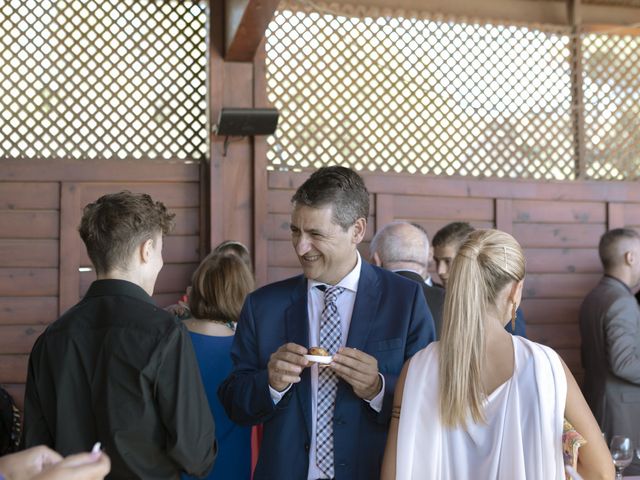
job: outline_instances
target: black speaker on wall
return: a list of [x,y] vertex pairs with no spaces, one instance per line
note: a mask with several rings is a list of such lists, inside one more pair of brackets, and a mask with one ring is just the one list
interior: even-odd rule
[[220,113],[215,132],[219,136],[241,136],[264,135],[270,135],[274,133],[276,129],[279,116],[277,109],[269,108],[222,108]]

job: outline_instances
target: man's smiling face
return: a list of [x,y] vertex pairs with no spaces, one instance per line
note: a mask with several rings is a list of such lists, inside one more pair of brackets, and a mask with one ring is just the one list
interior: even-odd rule
[[356,248],[364,236],[366,225],[365,219],[359,219],[352,225],[346,229],[334,222],[332,205],[315,208],[297,204],[292,212],[291,225],[292,242],[305,276],[309,279],[332,285],[336,284],[354,268],[357,262]]

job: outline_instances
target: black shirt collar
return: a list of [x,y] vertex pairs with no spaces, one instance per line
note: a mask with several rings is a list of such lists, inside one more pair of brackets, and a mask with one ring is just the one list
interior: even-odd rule
[[117,279],[103,279],[99,280],[95,280],[89,288],[85,296],[88,297],[104,296],[119,295],[124,295],[132,297],[151,304],[155,306],[156,304],[152,297],[150,297],[144,289],[138,285],[129,281]]

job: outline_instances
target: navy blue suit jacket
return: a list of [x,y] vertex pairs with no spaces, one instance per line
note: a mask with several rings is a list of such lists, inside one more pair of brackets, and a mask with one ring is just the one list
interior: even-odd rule
[[[307,479],[311,425],[311,389],[309,368],[303,371],[301,382],[293,385],[276,406],[269,393],[267,365],[270,355],[285,343],[292,342],[308,347],[307,280],[301,275],[260,288],[248,296],[243,308],[231,352],[234,369],[218,390],[218,395],[229,417],[238,424],[249,425],[263,423],[264,429],[259,458],[255,473],[254,480],[277,479],[303,480]],[[350,385],[340,379],[334,414],[334,465],[336,480],[374,480],[379,478],[396,382],[405,361],[436,338],[434,324],[419,284],[363,262],[346,345],[365,352],[377,358],[379,371],[385,378],[385,390],[382,410],[378,414],[366,402],[355,395]]]

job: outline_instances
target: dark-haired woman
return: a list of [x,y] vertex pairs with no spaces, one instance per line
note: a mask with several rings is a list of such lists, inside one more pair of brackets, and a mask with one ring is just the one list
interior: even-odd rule
[[[185,320],[185,324],[190,331],[204,386],[215,421],[218,444],[218,455],[213,469],[207,479],[249,479],[251,463],[250,428],[237,426],[227,417],[217,397],[216,391],[220,383],[230,372],[232,367],[230,353],[236,323],[246,295],[254,288],[253,276],[246,264],[239,256],[232,253],[217,253],[205,258],[193,275],[189,303],[190,318]],[[183,474],[183,479],[191,478]]]

